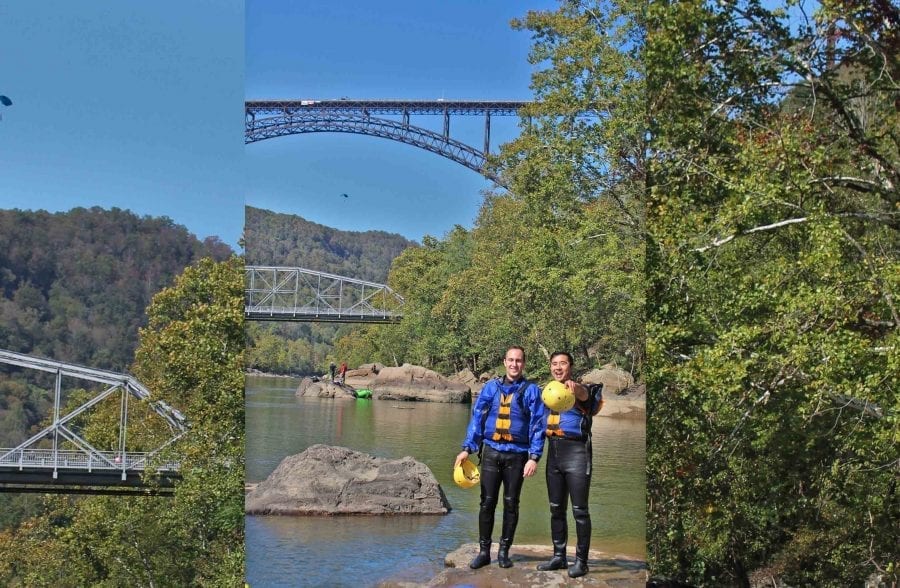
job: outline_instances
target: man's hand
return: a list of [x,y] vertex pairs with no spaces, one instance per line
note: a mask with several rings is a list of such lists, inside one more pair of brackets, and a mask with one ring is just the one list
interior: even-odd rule
[[469,454],[470,453],[466,450],[462,450],[457,456],[454,464],[454,468],[458,467],[464,460],[468,458]]
[[524,469],[524,477],[530,477],[534,475],[536,471],[537,467],[537,461],[530,459],[526,463]]
[[589,395],[587,387],[573,380],[569,379],[564,382],[565,386],[572,392],[577,399],[583,402],[587,400]]

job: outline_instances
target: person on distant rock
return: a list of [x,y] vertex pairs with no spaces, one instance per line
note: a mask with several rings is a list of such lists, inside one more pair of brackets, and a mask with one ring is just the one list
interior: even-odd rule
[[[587,560],[590,546],[591,524],[588,499],[590,486],[592,461],[591,436],[592,417],[598,412],[602,404],[599,389],[589,388],[572,380],[573,359],[570,353],[561,351],[552,354],[550,361],[550,372],[555,381],[563,383],[575,396],[575,402],[571,409],[560,413],[547,408],[546,427],[547,446],[546,479],[551,519],[551,537],[553,545],[553,556],[551,560],[537,566],[538,570],[544,571],[568,568],[568,577],[577,578],[588,573]],[[570,497],[576,530],[576,561],[569,568],[566,553],[568,532],[567,521],[567,502]]]
[[345,384],[346,373],[348,368],[346,362],[342,362],[340,366],[339,373],[340,382],[341,384]]
[[335,380],[336,368],[337,368],[336,364],[332,361],[329,367],[330,371],[331,381],[334,382]]
[[503,519],[497,559],[500,567],[507,568],[512,566],[509,555],[518,520],[520,495],[525,477],[534,475],[543,450],[544,420],[545,407],[541,399],[538,386],[524,377],[525,356],[523,348],[514,345],[506,351],[504,362],[506,377],[492,379],[486,383],[474,405],[462,451],[457,455],[454,468],[470,455],[483,449],[480,478],[479,541],[480,552],[469,564],[470,568],[477,569],[489,564],[495,513],[501,485],[503,486]]

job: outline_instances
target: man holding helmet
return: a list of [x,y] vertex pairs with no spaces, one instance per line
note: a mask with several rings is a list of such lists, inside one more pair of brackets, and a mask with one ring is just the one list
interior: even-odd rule
[[454,467],[459,466],[484,443],[480,477],[481,493],[479,516],[479,554],[469,563],[471,569],[477,569],[490,563],[490,551],[495,512],[502,483],[503,489],[503,520],[497,559],[500,567],[507,568],[512,566],[509,556],[509,549],[512,543],[518,520],[519,501],[524,479],[534,474],[543,449],[545,407],[541,399],[538,386],[524,377],[525,356],[523,348],[514,345],[507,350],[504,359],[505,377],[492,379],[486,383],[474,405],[463,448],[456,458]]
[[550,359],[550,370],[554,381],[545,387],[544,400],[549,407],[545,432],[548,441],[547,450],[546,478],[551,517],[551,534],[553,545],[553,556],[551,560],[537,566],[537,570],[546,571],[568,568],[566,549],[568,533],[567,520],[567,500],[571,498],[577,538],[575,563],[568,569],[568,576],[575,578],[585,575],[588,571],[587,564],[591,533],[591,523],[588,503],[591,475],[591,430],[592,418],[600,409],[603,400],[585,386],[572,380],[573,357],[567,352],[554,352]]

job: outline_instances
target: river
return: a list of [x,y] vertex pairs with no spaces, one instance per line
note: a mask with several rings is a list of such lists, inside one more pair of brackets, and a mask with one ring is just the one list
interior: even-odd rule
[[[470,405],[360,400],[338,400],[294,397],[298,379],[248,377],[246,387],[246,480],[251,483],[263,480],[286,456],[298,453],[316,443],[344,446],[381,457],[397,458],[409,455],[431,467],[453,508],[447,516],[343,517],[246,517],[246,553],[247,581],[253,588],[283,586],[373,586],[384,579],[422,581],[442,570],[444,556],[464,542],[477,542],[478,487],[463,490],[452,482],[452,463],[459,450],[469,416]],[[594,473],[591,487],[592,549],[645,558],[645,427],[643,422],[596,417],[593,428]],[[549,544],[549,517],[542,459],[536,476],[525,481],[515,543]],[[574,526],[570,515],[570,546],[574,546]],[[495,537],[499,531],[502,507],[498,507]]]

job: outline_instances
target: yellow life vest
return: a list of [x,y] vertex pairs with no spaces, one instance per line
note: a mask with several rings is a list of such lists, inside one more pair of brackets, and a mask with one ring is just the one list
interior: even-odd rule
[[564,438],[565,434],[559,426],[560,418],[560,413],[550,410],[547,422],[546,436],[551,437],[556,436]]
[[505,394],[500,392],[500,404],[497,417],[495,424],[495,431],[492,437],[493,441],[514,441],[510,432],[511,420],[511,402],[515,393]]

